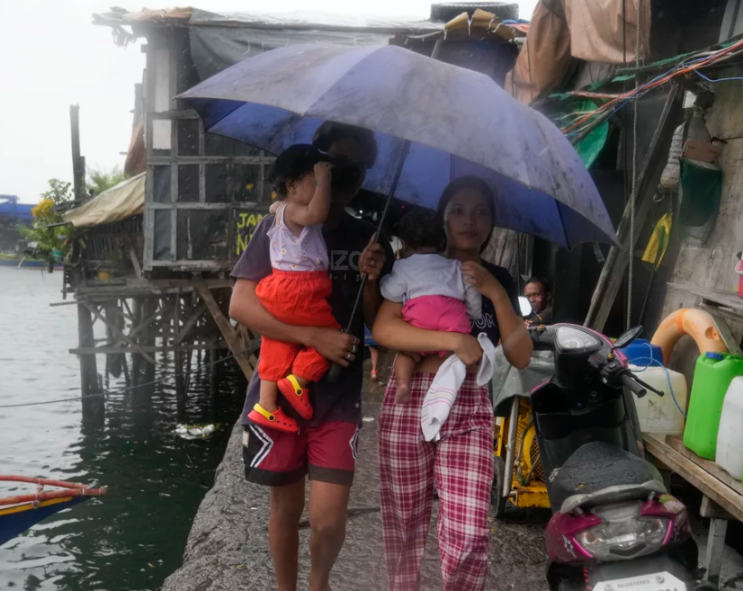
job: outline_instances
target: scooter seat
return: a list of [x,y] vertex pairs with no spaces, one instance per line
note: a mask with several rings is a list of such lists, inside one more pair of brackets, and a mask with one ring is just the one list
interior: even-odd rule
[[662,482],[653,480],[639,485],[623,485],[613,486],[588,494],[579,494],[568,497],[562,504],[560,511],[563,513],[568,513],[579,508],[588,508],[603,504],[616,503],[647,498],[655,493],[662,494],[667,492],[665,487]]
[[572,454],[564,464],[550,474],[550,500],[553,507],[564,507],[568,500],[575,496],[567,506],[575,508],[594,504],[600,500],[606,502],[616,497],[617,501],[641,498],[654,492],[662,493],[666,492],[661,476],[656,467],[645,460],[611,444],[600,442],[593,442],[582,446]]

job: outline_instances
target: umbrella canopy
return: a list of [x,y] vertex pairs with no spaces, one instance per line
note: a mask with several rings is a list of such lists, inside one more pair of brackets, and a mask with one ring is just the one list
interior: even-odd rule
[[[394,196],[421,206],[434,207],[447,183],[458,177],[472,174],[489,182],[496,192],[495,221],[498,226],[538,235],[569,248],[582,241],[614,241],[614,229],[596,187],[573,147],[546,117],[515,100],[486,75],[434,60],[395,46],[349,47],[321,44],[282,47],[242,61],[179,96],[202,116],[207,131],[224,135],[277,154],[293,143],[310,143],[315,130],[326,120],[367,128],[375,132],[379,148],[378,162],[368,173],[363,188],[386,195],[395,187]],[[400,173],[401,154],[405,154]]]

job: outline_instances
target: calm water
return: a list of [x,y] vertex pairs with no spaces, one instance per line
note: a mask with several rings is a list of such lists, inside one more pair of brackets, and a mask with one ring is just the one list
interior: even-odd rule
[[[109,486],[109,496],[102,501],[95,499],[49,518],[26,533],[0,547],[0,589],[137,591],[158,589],[166,576],[179,566],[190,525],[201,499],[212,483],[215,469],[220,462],[231,426],[242,405],[242,392],[231,362],[224,363],[215,394],[210,393],[208,373],[203,366],[191,376],[186,419],[192,423],[220,421],[224,428],[212,440],[190,442],[179,439],[167,430],[177,419],[172,360],[164,359],[157,368],[158,385],[108,395],[104,422],[98,426],[83,423],[80,400],[14,409],[0,408],[0,472],[86,482],[95,481]],[[22,270],[0,267],[0,404],[45,401],[79,396],[79,360],[67,351],[77,345],[76,306],[49,307],[48,303],[61,301],[61,273],[46,275],[37,270]],[[3,486],[0,497],[12,490],[32,493],[34,488]],[[110,381],[107,389],[114,390],[125,387],[123,379]],[[98,357],[99,374],[105,367],[104,358]]]

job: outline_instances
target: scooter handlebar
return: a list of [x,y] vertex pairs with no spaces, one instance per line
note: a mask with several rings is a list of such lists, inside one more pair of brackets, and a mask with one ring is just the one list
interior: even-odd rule
[[620,378],[621,383],[640,398],[644,397],[647,393],[646,389],[641,385],[637,382],[632,374],[627,372],[622,374]]

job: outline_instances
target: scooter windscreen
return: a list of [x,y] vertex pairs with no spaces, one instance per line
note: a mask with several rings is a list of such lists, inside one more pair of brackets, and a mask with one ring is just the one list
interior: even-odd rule
[[585,387],[598,378],[598,373],[590,370],[591,366],[587,363],[590,356],[606,348],[607,354],[611,349],[610,343],[599,335],[599,334],[579,326],[565,324],[556,326],[551,329],[554,333],[552,339],[554,344],[556,377],[559,383],[566,387],[573,388]]

